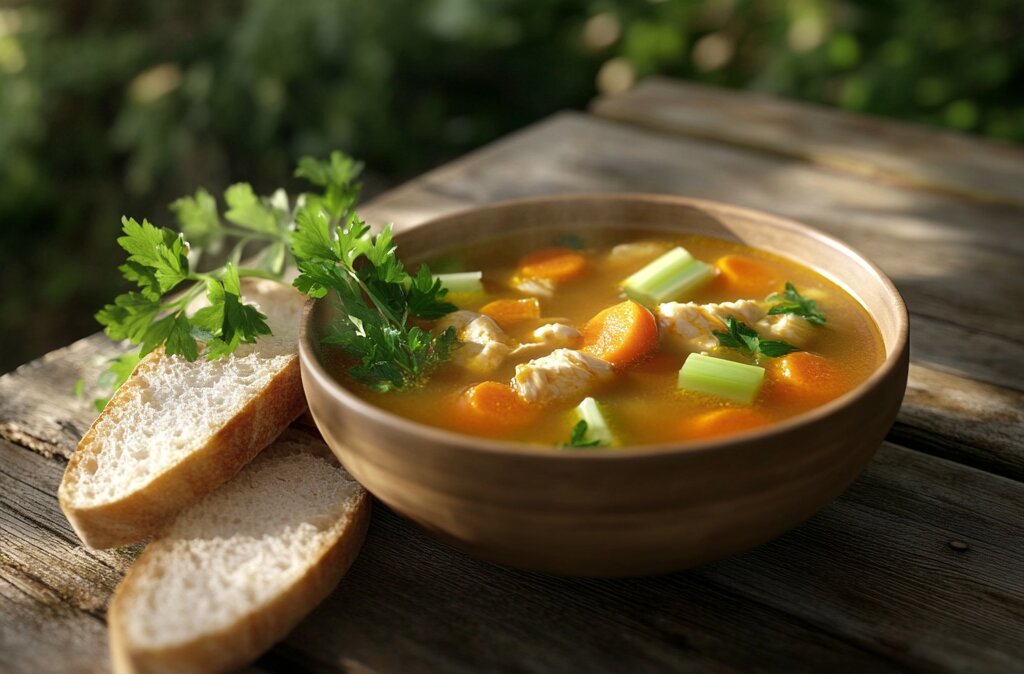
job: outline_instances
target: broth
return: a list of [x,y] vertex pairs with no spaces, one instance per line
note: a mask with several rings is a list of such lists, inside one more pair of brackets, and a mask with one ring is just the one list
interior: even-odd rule
[[[541,319],[507,326],[506,333],[517,343],[532,342],[532,330],[554,318],[580,329],[597,313],[624,300],[621,282],[674,246],[682,246],[697,259],[718,266],[730,255],[751,262],[757,278],[734,278],[722,273],[678,301],[709,304],[749,299],[763,303],[767,295],[781,291],[788,281],[804,296],[814,298],[826,317],[825,325],[811,327],[810,338],[801,348],[802,355],[761,359],[765,380],[752,404],[742,405],[714,395],[677,389],[678,373],[688,354],[667,336],[664,320],[658,321],[662,337],[657,347],[635,362],[616,368],[614,379],[574,396],[542,405],[530,403],[530,423],[510,428],[499,425],[470,426],[457,411],[460,395],[480,381],[510,382],[524,359],[508,358],[487,374],[474,373],[454,361],[443,364],[422,388],[377,394],[348,379],[344,361],[328,346],[323,347],[328,367],[356,394],[386,410],[421,423],[461,432],[558,448],[569,440],[578,418],[573,410],[586,394],[598,401],[620,447],[678,441],[737,433],[792,417],[849,391],[866,379],[883,362],[884,350],[879,331],[863,307],[837,285],[807,267],[768,252],[737,243],[699,235],[588,230],[580,234],[546,235],[541,241],[509,237],[452,250],[426,260],[433,271],[482,270],[485,293],[448,296],[461,310],[478,311],[493,300],[539,297]],[[551,245],[583,245],[577,252],[585,258],[586,268],[582,276],[558,283],[549,298],[512,287],[522,256]],[[755,360],[735,349],[719,347],[711,351],[713,357],[753,364]],[[798,387],[784,377],[802,365],[810,373]],[[634,243],[631,256],[612,252],[615,244]]]

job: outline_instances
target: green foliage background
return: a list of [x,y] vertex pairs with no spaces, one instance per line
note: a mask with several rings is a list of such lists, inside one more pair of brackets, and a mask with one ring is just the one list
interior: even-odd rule
[[757,90],[1019,142],[1024,140],[1024,4],[1016,0],[901,0],[667,0],[660,2],[616,0],[342,0],[162,1],[58,0],[47,3],[17,3],[0,11],[0,372],[96,329],[91,313],[119,290],[115,239],[122,213],[168,223],[167,203],[202,184],[217,193],[233,180],[250,180],[263,191],[288,183],[296,157],[341,148],[368,161],[371,187],[389,185],[564,107],[582,107],[601,90],[657,73],[719,85]]

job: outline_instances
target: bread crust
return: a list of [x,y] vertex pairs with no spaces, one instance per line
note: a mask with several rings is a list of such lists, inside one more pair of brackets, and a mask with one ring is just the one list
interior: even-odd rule
[[155,352],[146,356],[126,383],[118,390],[82,439],[67,466],[58,494],[60,506],[79,537],[87,545],[94,548],[106,548],[137,542],[155,534],[173,519],[176,514],[231,478],[284,430],[306,407],[297,355],[271,379],[261,393],[253,398],[226,424],[208,439],[206,443],[149,482],[120,499],[94,506],[82,507],[75,504],[67,492],[66,483],[76,480],[84,462],[101,452],[96,431],[97,424],[119,406],[132,398],[140,380],[138,374],[159,367],[164,354]]
[[369,525],[372,499],[367,492],[361,489],[357,502],[348,512],[348,519],[334,540],[324,547],[302,575],[269,602],[253,608],[248,614],[221,630],[173,647],[157,649],[138,648],[128,640],[122,604],[131,598],[138,578],[147,572],[149,555],[155,554],[148,547],[132,567],[116,590],[108,610],[109,636],[113,667],[116,674],[210,674],[230,671],[250,662],[288,634],[295,625],[332,592],[358,555]]

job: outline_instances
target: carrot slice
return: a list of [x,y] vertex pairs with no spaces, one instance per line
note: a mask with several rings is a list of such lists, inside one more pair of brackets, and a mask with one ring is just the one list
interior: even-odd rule
[[684,425],[684,433],[687,438],[700,439],[719,437],[757,428],[769,424],[771,420],[768,416],[759,410],[748,408],[724,408],[705,413],[695,418],[687,419]]
[[506,436],[530,425],[536,418],[537,410],[532,406],[522,401],[508,385],[492,381],[485,381],[471,387],[462,393],[455,403],[453,418],[455,429],[467,433],[488,436]]
[[529,278],[542,278],[557,282],[569,281],[582,275],[587,268],[587,261],[585,257],[572,249],[561,247],[549,247],[532,252],[521,258],[518,264],[518,271],[521,276]]
[[745,297],[762,297],[773,291],[779,283],[778,275],[770,266],[753,258],[741,255],[727,255],[718,259],[715,264],[720,271],[717,281],[726,291]]
[[584,326],[582,332],[584,344],[583,350],[618,367],[623,367],[643,357],[658,345],[658,330],[656,320],[650,311],[638,303],[628,300],[603,310],[596,315]]
[[480,309],[480,313],[489,316],[502,328],[506,330],[515,325],[527,320],[540,318],[540,307],[539,300],[533,297],[521,299],[501,299],[495,300],[485,305]]
[[807,408],[822,404],[841,395],[846,388],[843,375],[831,360],[809,352],[795,352],[769,362],[770,382],[765,395],[771,400]]

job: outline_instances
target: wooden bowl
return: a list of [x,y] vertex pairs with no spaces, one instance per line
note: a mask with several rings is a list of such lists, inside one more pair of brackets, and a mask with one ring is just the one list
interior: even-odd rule
[[582,229],[607,226],[695,233],[736,240],[789,257],[830,278],[863,304],[879,325],[887,358],[874,374],[854,390],[818,408],[778,424],[720,440],[652,445],[598,452],[568,452],[463,435],[416,423],[375,407],[344,388],[323,368],[319,338],[331,304],[317,300],[306,304],[300,340],[302,378],[310,408],[320,430],[342,463],[364,486],[388,506],[464,552],[500,564],[558,574],[588,576],[632,576],[680,570],[731,555],[770,540],[811,516],[845,490],[872,457],[894,420],[904,395],[908,369],[908,318],[900,294],[878,268],[845,245],[808,227],[757,211],[687,198],[630,193],[550,197],[513,201],[448,215],[401,232],[395,239],[405,260],[420,258],[457,243],[465,244],[516,231],[531,237],[547,228]]

